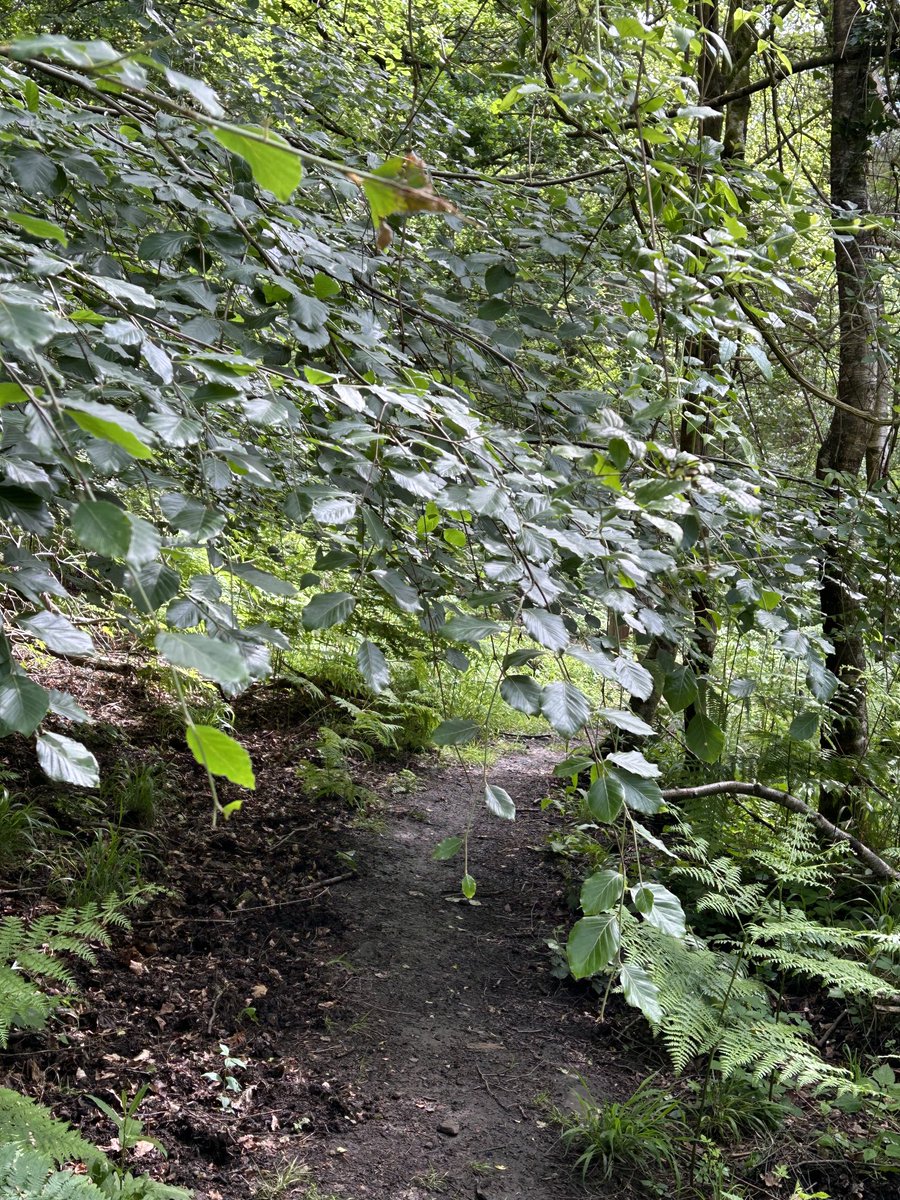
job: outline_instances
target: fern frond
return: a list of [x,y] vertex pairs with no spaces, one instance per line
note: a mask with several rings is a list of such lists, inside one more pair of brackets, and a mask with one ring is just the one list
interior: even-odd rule
[[0,1087],[0,1145],[35,1150],[58,1165],[70,1162],[79,1162],[90,1166],[96,1164],[108,1165],[106,1157],[99,1149],[81,1137],[67,1122],[53,1117],[49,1110],[27,1097],[7,1088]]

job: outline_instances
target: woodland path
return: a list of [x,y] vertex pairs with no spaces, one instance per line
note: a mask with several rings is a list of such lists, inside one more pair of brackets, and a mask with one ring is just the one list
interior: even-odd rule
[[[383,803],[360,816],[336,802],[303,798],[295,769],[308,747],[280,693],[243,712],[240,735],[257,765],[257,788],[236,821],[211,830],[205,781],[181,747],[179,730],[164,735],[139,695],[124,705],[120,679],[95,676],[77,691],[99,722],[116,722],[127,734],[94,742],[103,768],[165,757],[171,799],[149,838],[151,870],[173,893],[156,898],[92,968],[80,968],[82,1003],[64,1038],[51,1046],[13,1047],[2,1057],[2,1081],[38,1097],[113,1152],[112,1130],[86,1094],[115,1098],[149,1084],[140,1112],[148,1135],[166,1146],[166,1160],[147,1142],[131,1165],[195,1190],[196,1200],[306,1200],[308,1189],[321,1200],[424,1200],[436,1196],[482,1200],[559,1200],[585,1194],[580,1178],[564,1158],[547,1104],[571,1105],[581,1075],[598,1098],[628,1095],[649,1066],[622,1042],[636,1015],[614,997],[608,1022],[597,1022],[598,1001],[585,986],[554,978],[547,939],[565,934],[573,918],[560,858],[548,859],[547,834],[559,823],[539,805],[552,787],[553,752],[542,742],[526,743],[490,768],[489,779],[509,792],[519,808],[514,823],[485,813],[480,770],[425,757],[412,761],[417,783],[409,792],[397,788],[397,764],[371,764],[363,780]],[[463,833],[473,802],[476,814],[468,867],[479,883],[475,905],[461,897],[462,856],[443,862],[431,858],[438,841]],[[226,1093],[208,1073],[223,1070],[221,1044],[242,1060],[237,1093]],[[266,1189],[290,1162],[309,1164],[309,1175],[278,1191]],[[76,675],[53,683],[78,688]],[[241,794],[225,784],[223,801]]]
[[346,924],[342,942],[346,965],[331,1015],[337,1029],[328,1046],[310,1047],[310,1059],[321,1071],[351,1080],[375,1118],[348,1127],[316,1164],[315,1177],[344,1196],[423,1200],[436,1193],[494,1200],[557,1200],[581,1192],[570,1165],[560,1158],[557,1130],[548,1121],[545,1102],[566,1103],[580,1074],[604,1095],[617,1075],[606,1037],[597,1027],[590,999],[553,980],[545,943],[561,913],[563,886],[546,865],[544,840],[551,821],[538,804],[549,789],[554,758],[545,747],[534,746],[496,763],[488,777],[512,794],[519,812],[515,823],[479,816],[469,855],[469,870],[479,881],[476,906],[460,898],[461,855],[447,863],[431,860],[436,843],[463,830],[471,803],[482,805],[481,771],[450,767],[428,770],[422,791],[390,801],[385,832],[359,836],[360,875],[333,891],[332,904]]

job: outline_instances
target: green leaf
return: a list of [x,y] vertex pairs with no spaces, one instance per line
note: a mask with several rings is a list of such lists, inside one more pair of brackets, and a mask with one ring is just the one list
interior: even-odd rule
[[580,904],[586,916],[596,915],[617,906],[624,892],[625,878],[618,872],[603,870],[594,873],[585,880],[582,886],[580,896]]
[[649,671],[640,664],[624,657],[620,657],[613,662],[613,671],[616,679],[625,691],[639,699],[648,699],[653,691],[653,678]]
[[637,909],[647,923],[679,939],[683,939],[686,934],[686,927],[684,911],[678,898],[661,884],[651,883],[637,886],[631,889],[632,898]]
[[75,700],[70,693],[54,689],[49,689],[49,707],[51,712],[58,716],[76,723],[92,723],[90,716]]
[[549,649],[558,652],[563,650],[569,645],[570,639],[562,618],[538,608],[523,609],[522,617],[523,623],[528,633],[535,641]]
[[0,383],[0,407],[4,407],[11,404],[26,403],[29,401],[30,397],[18,384],[7,382],[5,383]]
[[614,778],[621,789],[623,802],[632,810],[647,815],[652,815],[660,811],[663,805],[663,799],[661,791],[655,780],[639,776],[627,771],[615,768],[609,771],[609,779]]
[[192,235],[183,231],[172,230],[152,233],[145,236],[141,241],[138,247],[138,257],[146,261],[167,261],[179,254],[192,239]]
[[8,676],[0,682],[0,723],[8,731],[13,731],[26,735],[32,734],[46,715],[50,706],[50,698],[47,691],[23,674],[15,673]]
[[256,783],[249,753],[235,739],[217,728],[205,725],[190,725],[186,732],[186,739],[195,759],[213,775],[222,776],[234,783],[248,789],[255,789]]
[[132,527],[127,515],[122,509],[107,501],[84,501],[76,507],[72,519],[72,531],[77,539],[85,548],[110,558],[125,558],[131,545]]
[[297,588],[288,581],[256,567],[250,563],[238,563],[231,566],[234,574],[252,586],[272,596],[292,596],[296,594]]
[[625,798],[624,787],[616,772],[598,775],[588,790],[586,801],[589,811],[594,819],[603,823],[609,823],[615,820],[621,810]]
[[497,817],[511,821],[515,819],[516,813],[515,804],[508,792],[498,786],[488,784],[485,789],[485,801],[488,811]]
[[504,678],[500,685],[500,693],[503,699],[511,708],[529,715],[537,715],[540,711],[542,687],[532,676],[522,675],[509,675]]
[[301,618],[304,628],[310,630],[319,630],[333,627],[345,621],[353,611],[356,605],[356,599],[348,593],[347,592],[318,593],[308,602],[302,611]]
[[32,235],[42,239],[51,239],[61,243],[64,247],[68,245],[68,237],[61,227],[49,221],[20,212],[8,211],[2,214],[3,218],[19,226]]
[[471,900],[475,895],[477,887],[476,880],[470,874],[466,873],[461,880],[461,890],[466,899]]
[[650,761],[638,750],[609,753],[606,760],[613,763],[625,772],[647,779],[656,778],[661,774],[658,764]]
[[514,284],[516,277],[515,268],[499,262],[489,267],[485,274],[485,289],[491,295],[497,295],[507,290]]
[[550,683],[544,688],[541,697],[541,712],[555,730],[566,737],[573,737],[590,719],[590,705],[584,694],[576,687],[567,681]]
[[177,667],[196,671],[203,676],[224,684],[238,684],[247,682],[249,678],[248,669],[238,650],[234,645],[206,635],[197,633],[175,633],[162,631],[156,635],[155,644],[158,651],[168,662]]
[[270,191],[281,201],[286,203],[301,181],[302,175],[301,159],[291,149],[283,137],[269,129],[258,126],[245,126],[228,129],[213,129],[213,135],[225,148],[241,157],[249,164],[255,180],[259,186]]
[[63,655],[90,656],[96,651],[93,642],[89,635],[75,626],[69,619],[62,615],[44,610],[30,616],[17,619],[19,627],[41,640],[53,652]]
[[659,990],[644,967],[634,962],[625,962],[620,970],[620,978],[626,1003],[639,1009],[650,1023],[658,1024],[662,1019],[663,1014],[659,998]]
[[567,957],[571,973],[575,979],[582,979],[596,974],[610,963],[618,952],[620,941],[618,922],[614,914],[605,913],[600,915],[584,917],[575,924],[570,933],[567,944]]
[[153,456],[154,451],[142,441],[135,430],[139,430],[143,436],[150,436],[150,431],[145,429],[128,414],[121,412],[113,406],[83,402],[66,401],[64,406],[68,415],[82,429],[95,437],[118,445],[134,458],[147,459]]
[[61,328],[57,319],[37,305],[8,300],[0,296],[0,340],[8,342],[21,351],[28,352],[49,342]]
[[453,746],[465,744],[474,740],[481,735],[482,729],[477,723],[465,718],[454,718],[442,721],[432,733],[431,739],[437,746]]
[[812,711],[807,710],[795,715],[789,729],[789,737],[796,741],[804,741],[814,737],[819,727],[819,715]]
[[451,836],[442,840],[435,848],[432,853],[432,859],[438,861],[443,861],[451,859],[459,852],[463,845],[463,838],[456,836]]
[[177,90],[188,92],[199,105],[210,115],[214,117],[222,117],[225,113],[214,90],[204,81],[191,77],[171,68],[165,68],[165,77],[170,86]]
[[487,637],[500,633],[503,627],[495,621],[464,615],[451,618],[438,630],[441,636],[450,640],[475,644]]
[[654,732],[653,728],[634,713],[626,710],[603,709],[598,712],[599,717],[615,727],[639,736],[651,736]]
[[356,656],[357,666],[367,685],[378,695],[390,685],[390,670],[386,659],[379,647],[367,639],[359,646]]
[[688,747],[693,754],[702,761],[708,763],[715,763],[722,755],[725,745],[725,736],[723,730],[709,718],[701,713],[696,713],[685,730],[685,739]]
[[421,603],[415,589],[395,570],[377,570],[372,573],[373,577],[381,588],[393,601],[396,606],[401,612],[412,613],[421,611]]
[[59,191],[58,183],[60,174],[58,167],[49,157],[36,150],[27,149],[16,153],[8,162],[9,169],[26,196],[32,196],[36,191],[52,195]]
[[179,573],[165,563],[157,562],[150,562],[138,568],[132,569],[126,577],[124,587],[126,592],[139,611],[149,614],[156,611],[174,597],[178,592],[181,585],[181,579]]
[[93,788],[99,786],[99,768],[94,755],[81,743],[59,734],[47,732],[38,737],[36,745],[39,763],[47,776],[56,781],[80,787]]
[[696,676],[689,665],[679,665],[665,675],[662,689],[664,698],[673,713],[681,712],[690,705],[696,703],[699,697],[699,691]]

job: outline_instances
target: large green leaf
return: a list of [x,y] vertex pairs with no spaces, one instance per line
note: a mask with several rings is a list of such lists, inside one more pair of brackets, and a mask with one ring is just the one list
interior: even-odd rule
[[663,1014],[659,996],[659,990],[644,967],[635,962],[629,961],[623,964],[620,973],[620,981],[622,985],[624,997],[628,1004],[639,1009],[650,1022],[657,1024],[662,1020]]
[[599,717],[615,727],[638,736],[647,736],[652,735],[654,731],[652,727],[635,714],[627,710],[601,708],[598,713]]
[[685,916],[681,903],[675,895],[661,884],[655,883],[645,883],[630,889],[635,906],[646,922],[654,926],[662,931],[680,939],[684,939],[686,932]]
[[79,629],[67,618],[61,614],[43,610],[30,616],[19,618],[17,622],[19,627],[41,640],[51,651],[63,655],[88,656],[94,653],[94,645],[90,635]]
[[311,630],[319,630],[329,628],[344,622],[356,606],[356,599],[350,594],[338,591],[318,594],[307,603],[302,612],[301,618],[304,628]]
[[561,617],[539,608],[525,608],[522,613],[523,624],[531,637],[540,644],[553,651],[562,651],[569,645],[570,637]]
[[804,741],[813,737],[819,729],[819,714],[808,710],[797,714],[794,718],[789,729],[789,737],[793,740]]
[[238,563],[232,565],[231,569],[234,574],[252,586],[269,595],[278,596],[292,596],[296,594],[297,588],[288,581],[256,567],[250,563]]
[[616,772],[600,773],[588,790],[586,800],[588,809],[595,820],[605,823],[613,822],[621,810],[625,797],[625,789]]
[[612,912],[584,917],[573,926],[567,942],[567,957],[570,970],[574,978],[581,979],[597,974],[613,960],[618,952],[620,940],[618,920]]
[[640,664],[623,657],[614,660],[613,669],[616,679],[625,691],[639,699],[648,699],[653,692],[653,678],[649,671]]
[[654,779],[642,777],[618,768],[611,768],[608,777],[610,784],[613,779],[621,790],[622,799],[629,809],[648,815],[656,814],[663,806],[662,792]]
[[48,777],[56,781],[80,787],[93,788],[99,786],[99,768],[94,755],[81,743],[62,735],[48,732],[41,735],[37,740],[36,746],[39,763]]
[[475,644],[484,639],[502,632],[503,627],[495,621],[466,615],[461,615],[449,619],[439,630],[441,636],[451,640]]
[[221,776],[242,787],[254,790],[256,782],[249,754],[233,737],[212,726],[191,724],[187,729],[186,736],[188,745],[197,761],[213,775]]
[[685,732],[685,740],[690,751],[702,761],[711,764],[717,762],[723,752],[725,745],[725,736],[723,730],[708,717],[701,713],[696,713],[689,722]]
[[174,666],[197,671],[201,675],[223,684],[239,684],[249,681],[248,668],[236,646],[206,635],[197,633],[177,633],[162,631],[156,635],[155,644],[159,653]]
[[152,434],[129,414],[109,405],[79,400],[69,399],[65,402],[65,410],[70,418],[81,428],[93,436],[116,444],[136,459],[147,459],[153,457],[153,451],[145,442],[152,439]]
[[596,915],[617,906],[624,892],[625,880],[621,873],[608,870],[602,870],[594,873],[585,880],[582,886],[580,896],[580,904],[586,916]]
[[390,670],[386,659],[379,647],[367,639],[358,648],[356,658],[357,667],[369,687],[377,694],[385,690],[390,685]]
[[60,325],[57,319],[43,309],[37,302],[24,302],[0,296],[0,340],[27,354],[50,341],[59,330]]
[[665,674],[663,685],[663,697],[673,712],[680,712],[698,700],[699,692],[696,676],[689,665],[680,665]]
[[431,739],[437,746],[453,746],[465,744],[474,740],[480,736],[482,732],[481,727],[474,721],[464,718],[450,718],[441,722],[432,733]]
[[50,705],[50,698],[46,689],[40,686],[23,674],[13,673],[5,677],[0,683],[0,725],[6,729],[29,735],[36,729],[46,715]]
[[287,202],[301,181],[302,175],[301,160],[282,136],[269,129],[259,126],[244,126],[213,129],[214,136],[225,148],[241,157],[249,164],[255,180],[261,187],[271,191],[281,202]]
[[566,737],[573,737],[590,719],[590,705],[584,694],[576,687],[567,681],[557,682],[546,685],[541,696],[541,712],[555,730]]
[[125,580],[124,589],[140,612],[149,613],[156,611],[176,595],[181,585],[181,579],[179,573],[165,563],[151,562],[129,572]]
[[8,211],[3,214],[3,219],[19,226],[31,235],[41,239],[54,240],[61,243],[64,247],[68,245],[68,238],[64,230],[55,223],[24,213],[12,211]]
[[452,836],[442,840],[434,849],[431,857],[437,861],[444,861],[453,858],[462,848],[464,841],[462,837],[456,836]]
[[72,529],[75,536],[85,548],[111,558],[122,558],[127,555],[132,539],[132,527],[127,514],[117,506],[107,501],[83,501],[76,507],[72,519]]
[[542,687],[532,676],[522,675],[507,675],[500,684],[500,693],[505,702],[515,710],[531,715],[536,715],[540,712]]

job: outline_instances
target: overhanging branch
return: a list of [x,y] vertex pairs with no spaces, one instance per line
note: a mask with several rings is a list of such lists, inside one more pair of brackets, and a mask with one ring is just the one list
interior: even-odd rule
[[862,862],[879,878],[900,882],[900,872],[892,867],[864,843],[844,829],[836,825],[796,796],[755,782],[728,780],[690,787],[669,789],[661,792],[665,800],[683,800],[718,795],[751,796],[769,801],[789,811],[805,817],[822,833],[833,840],[846,842],[858,859]]

